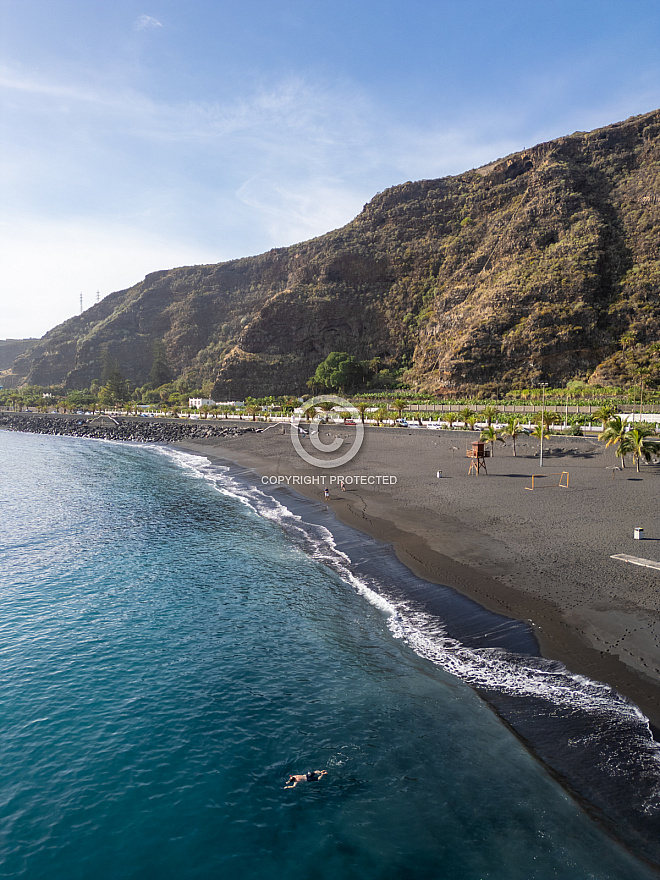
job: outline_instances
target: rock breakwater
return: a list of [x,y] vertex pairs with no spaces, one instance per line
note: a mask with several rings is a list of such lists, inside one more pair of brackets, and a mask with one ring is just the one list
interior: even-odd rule
[[0,413],[0,429],[22,432],[81,437],[96,439],[150,443],[175,443],[186,440],[199,440],[214,437],[231,437],[243,434],[260,432],[263,428],[231,424],[224,426],[218,423],[206,423],[138,417],[116,418],[92,416],[24,413],[6,413]]

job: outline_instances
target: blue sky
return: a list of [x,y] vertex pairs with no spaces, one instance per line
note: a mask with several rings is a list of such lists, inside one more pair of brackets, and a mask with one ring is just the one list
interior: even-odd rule
[[331,0],[0,0],[0,338],[39,336],[78,311],[81,292],[84,307],[158,269],[250,255],[310,238],[347,223],[377,191],[410,180],[457,174],[538,142],[613,122],[660,107],[660,3],[656,0]]

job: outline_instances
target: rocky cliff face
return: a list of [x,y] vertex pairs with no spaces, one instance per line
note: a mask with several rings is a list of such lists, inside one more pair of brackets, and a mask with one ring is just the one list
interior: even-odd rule
[[39,340],[31,338],[29,339],[12,339],[0,340],[0,372],[9,369],[16,358],[22,354]]
[[83,387],[100,376],[103,348],[116,358],[126,376],[138,385],[148,381],[154,343],[164,342],[173,372],[214,380],[217,399],[300,391],[318,363],[331,351],[338,350],[408,368],[407,377],[412,385],[430,390],[481,384],[509,385],[590,376],[594,382],[628,381],[642,368],[656,369],[660,355],[660,111],[605,128],[561,138],[453,178],[402,184],[376,196],[348,226],[302,244],[227,263],[154,273],[134,287],[114,294],[51,331],[12,365],[22,382]]

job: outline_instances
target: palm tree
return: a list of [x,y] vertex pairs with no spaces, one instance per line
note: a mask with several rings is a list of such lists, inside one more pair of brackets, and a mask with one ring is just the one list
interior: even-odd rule
[[496,420],[500,412],[498,408],[492,405],[486,405],[481,414],[486,421],[487,427],[490,428],[493,421]]
[[[468,407],[464,407],[459,413],[459,420],[463,421],[464,425],[467,426],[471,418],[474,419],[475,415],[474,411]],[[471,423],[474,424],[474,421]]]
[[619,415],[610,419],[603,431],[598,436],[598,440],[606,442],[606,448],[618,443],[618,447],[614,452],[621,460],[621,467],[625,469],[625,456],[627,451],[623,447],[623,442],[628,431],[627,417],[623,418]]
[[327,419],[329,413],[331,413],[336,405],[333,401],[325,400],[316,405],[315,404],[315,408],[325,413],[325,418]]
[[553,411],[549,410],[545,410],[540,418],[542,418],[544,423],[545,428],[548,434],[550,434],[553,425],[561,421],[561,416],[557,413]]
[[492,425],[491,425],[481,431],[480,440],[490,444],[491,448],[491,457],[494,453],[494,443],[498,441],[503,443],[505,442],[500,435]]
[[606,403],[601,405],[595,412],[591,414],[591,420],[601,422],[603,431],[605,431],[609,420],[617,413],[617,405],[610,403]]
[[550,434],[547,425],[544,420],[543,426],[540,421],[531,432],[531,436],[537,437],[541,440],[550,438]]
[[507,421],[505,426],[502,432],[502,436],[512,438],[513,448],[513,455],[516,456],[516,436],[525,432],[518,417],[512,414]]
[[444,413],[443,420],[448,423],[450,429],[452,429],[454,422],[459,421],[459,414],[452,412]]
[[619,454],[624,455],[628,453],[632,454],[634,460],[636,465],[636,472],[640,473],[640,461],[642,457],[647,462],[651,460],[652,455],[660,453],[660,440],[650,440],[649,437],[654,433],[653,429],[641,426],[627,431],[620,444],[619,449]]
[[252,416],[252,421],[256,421],[257,414],[261,411],[261,407],[255,404],[249,404],[245,407],[245,411]]
[[360,417],[360,418],[363,425],[365,421],[365,414],[368,408],[368,404],[365,402],[361,402],[355,405]]
[[388,418],[388,411],[386,406],[381,405],[374,414],[375,419],[379,427],[382,424],[384,420]]
[[635,375],[640,378],[640,390],[639,413],[641,417],[643,404],[643,400],[644,382],[646,377],[651,373],[651,369],[648,367],[640,367],[635,371]]
[[400,418],[407,405],[407,400],[399,398],[393,401],[393,405],[397,413],[397,417]]

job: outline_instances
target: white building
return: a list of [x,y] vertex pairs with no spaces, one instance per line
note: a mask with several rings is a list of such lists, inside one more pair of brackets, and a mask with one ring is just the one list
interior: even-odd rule
[[189,398],[188,405],[191,408],[195,408],[200,409],[205,406],[210,406],[208,407],[217,406],[216,402],[211,399],[197,398]]

